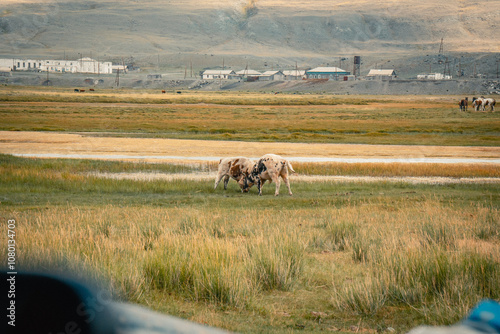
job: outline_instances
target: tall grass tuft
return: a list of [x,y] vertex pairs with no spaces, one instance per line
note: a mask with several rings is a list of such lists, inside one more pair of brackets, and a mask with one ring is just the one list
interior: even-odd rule
[[446,248],[453,247],[455,243],[455,239],[457,238],[456,232],[454,231],[453,226],[446,223],[433,221],[426,221],[420,225],[419,229],[422,236],[423,236],[424,242],[430,245],[440,245]]
[[162,241],[163,246],[161,251],[156,252],[144,265],[144,273],[153,288],[160,289],[186,296],[197,301],[204,301],[221,306],[244,307],[253,295],[252,282],[248,280],[244,264],[246,258],[240,248],[230,243],[212,239],[207,239],[202,236],[198,235],[181,238],[168,238]]
[[275,234],[268,238],[263,238],[258,242],[248,246],[248,251],[252,265],[249,269],[255,282],[261,285],[264,290],[271,290],[276,289],[286,291],[290,290],[302,275],[304,265],[305,247],[296,237],[286,236]]
[[385,304],[387,294],[383,286],[380,282],[368,279],[364,282],[357,282],[350,286],[338,287],[334,286],[332,292],[332,304],[339,309],[352,311],[357,314],[367,316],[372,315],[379,311]]
[[326,237],[333,242],[332,243],[334,250],[339,251],[343,251],[347,249],[354,242],[358,236],[358,232],[359,226],[357,222],[347,221],[342,221],[340,222],[329,222],[326,227]]

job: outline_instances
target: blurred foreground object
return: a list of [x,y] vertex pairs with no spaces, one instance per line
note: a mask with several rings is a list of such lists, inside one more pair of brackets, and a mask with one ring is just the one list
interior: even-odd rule
[[484,300],[475,307],[471,312],[468,317],[459,324],[447,327],[434,327],[424,326],[418,327],[410,331],[408,334],[473,334],[490,333],[495,334],[500,333],[500,305],[498,302],[491,300]]
[[72,280],[44,274],[32,274],[18,273],[14,275],[6,274],[4,270],[0,276],[3,284],[7,283],[7,291],[13,291],[8,299],[4,299],[7,311],[6,331],[1,333],[93,334],[116,333],[124,334],[169,333],[221,334],[227,332],[197,324],[178,318],[157,313],[132,304],[114,302],[110,293],[104,290],[94,291],[84,284]]

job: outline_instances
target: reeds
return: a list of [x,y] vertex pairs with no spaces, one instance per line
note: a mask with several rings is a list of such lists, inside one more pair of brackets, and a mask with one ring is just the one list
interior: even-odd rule
[[[367,268],[371,274],[360,282],[341,287],[335,286],[333,291],[332,302],[338,308],[349,309],[359,314],[373,314],[388,306],[409,306],[420,313],[428,323],[454,323],[464,316],[465,310],[469,309],[482,298],[498,299],[500,295],[500,253],[498,247],[498,238],[485,250],[477,246],[475,233],[469,229],[469,224],[474,224],[479,221],[467,222],[461,216],[464,212],[451,213],[441,209],[431,207],[433,201],[422,204],[417,212],[406,213],[398,211],[392,221],[385,222],[394,224],[399,231],[395,233],[389,230],[379,231],[371,230],[372,235],[384,236],[383,242],[370,244],[376,247],[359,259],[366,260]],[[352,244],[353,259],[358,259],[359,248]],[[492,208],[487,214],[498,218],[498,211]],[[484,210],[478,205],[477,212]]]
[[[172,303],[171,311],[181,304],[218,313],[218,325],[231,312],[257,316],[283,329],[293,325],[292,321],[320,324],[310,319],[311,312],[321,311],[331,315],[322,320],[367,318],[382,322],[389,317],[396,319],[391,326],[403,330],[421,323],[438,324],[456,323],[481,298],[500,299],[500,244],[497,185],[440,186],[397,184],[354,184],[294,183],[294,197],[255,196],[241,193],[235,184],[223,193],[213,191],[213,182],[160,182],[103,180],[83,175],[89,165],[4,157],[0,162],[2,198],[1,217],[12,217],[17,221],[16,241],[19,245],[19,269],[63,272],[98,281],[118,298],[162,309],[161,303]],[[291,314],[289,320],[278,321],[274,318],[277,309]],[[103,163],[99,168],[119,171],[123,166]],[[2,242],[0,251],[5,253],[7,242]],[[251,327],[256,332],[263,328]]]

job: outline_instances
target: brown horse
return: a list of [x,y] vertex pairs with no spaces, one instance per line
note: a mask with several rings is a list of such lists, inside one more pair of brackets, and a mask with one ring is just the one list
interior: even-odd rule
[[462,99],[459,103],[460,111],[467,111],[468,103],[468,97],[465,97],[465,99]]

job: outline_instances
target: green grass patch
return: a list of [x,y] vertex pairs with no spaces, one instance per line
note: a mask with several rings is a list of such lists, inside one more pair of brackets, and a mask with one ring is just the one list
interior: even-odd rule
[[109,91],[99,95],[83,95],[42,88],[22,88],[0,87],[0,100],[5,102],[0,107],[0,130],[84,132],[105,133],[109,136],[134,136],[166,138],[253,141],[276,141],[330,143],[449,145],[497,146],[499,142],[500,122],[498,113],[456,112],[456,106],[452,98],[443,98],[444,102],[395,100],[390,96],[374,97],[352,96],[348,98],[331,95],[301,95],[287,94],[269,99],[268,94],[247,93],[241,94],[222,92],[193,92],[173,95],[168,104],[151,92],[138,93],[134,91]]

